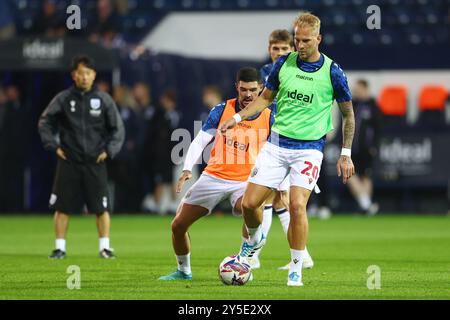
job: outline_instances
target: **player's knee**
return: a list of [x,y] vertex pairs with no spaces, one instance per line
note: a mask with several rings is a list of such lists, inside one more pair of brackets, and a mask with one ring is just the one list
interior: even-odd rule
[[252,200],[251,198],[244,198],[242,202],[242,208],[244,212],[249,211],[253,211],[257,210],[260,206],[261,204],[257,202]]
[[291,201],[290,205],[290,209],[291,217],[294,218],[301,217],[302,215],[306,215],[306,203],[305,203],[301,201]]
[[187,230],[187,226],[184,223],[180,222],[176,217],[172,222],[171,226],[173,234],[178,235],[184,234]]

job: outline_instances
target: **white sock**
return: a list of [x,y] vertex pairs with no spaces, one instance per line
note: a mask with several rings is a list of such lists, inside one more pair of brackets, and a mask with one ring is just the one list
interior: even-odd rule
[[99,238],[99,251],[101,251],[105,249],[110,249],[109,238],[110,237],[101,237],[103,238]]
[[250,245],[254,245],[258,243],[261,240],[262,236],[262,228],[260,224],[257,228],[247,228],[249,236],[248,242]]
[[272,221],[273,210],[272,205],[269,205],[264,207],[263,216],[262,227],[262,231],[266,238],[269,232],[271,227]]
[[290,249],[291,253],[291,260],[290,265],[289,272],[294,272],[301,273],[303,261],[305,256],[307,255],[307,253],[306,249],[304,250],[302,250]]
[[56,239],[56,249],[58,249],[65,252],[66,250],[66,240],[64,239]]
[[282,208],[280,209],[276,209],[275,211],[278,216],[284,232],[287,235],[289,225],[290,221],[290,216],[289,212],[286,208]]
[[188,274],[191,273],[190,258],[190,253],[189,253],[185,255],[176,255],[178,267],[178,270]]
[[357,200],[360,206],[363,210],[368,210],[372,203],[370,197],[367,195],[362,195],[358,197]]

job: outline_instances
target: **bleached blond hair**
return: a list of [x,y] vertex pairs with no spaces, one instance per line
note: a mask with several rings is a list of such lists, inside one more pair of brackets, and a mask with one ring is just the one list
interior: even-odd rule
[[304,27],[308,27],[312,28],[314,32],[317,32],[317,34],[320,34],[320,23],[321,25],[320,19],[316,16],[309,12],[301,12],[297,17],[294,22],[293,27],[294,25],[294,28],[298,27],[302,28]]

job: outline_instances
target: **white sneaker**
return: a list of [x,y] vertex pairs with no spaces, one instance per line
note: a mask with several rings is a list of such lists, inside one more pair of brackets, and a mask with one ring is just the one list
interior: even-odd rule
[[246,261],[250,266],[252,270],[255,269],[259,269],[260,267],[260,261],[258,256],[254,256],[252,257],[248,257],[247,256]]
[[303,286],[302,277],[301,273],[295,272],[290,272],[288,276],[287,286]]
[[257,257],[258,251],[260,251],[264,245],[266,240],[266,238],[263,233],[261,240],[258,243],[254,245],[250,245],[247,241],[244,241],[241,246],[241,248],[239,254],[240,257],[245,259],[250,264],[248,260],[249,259]]
[[316,217],[318,213],[319,207],[317,205],[313,204],[311,204],[307,209],[307,213],[308,217]]
[[146,195],[142,202],[141,207],[144,211],[153,213],[158,211],[158,206],[155,201],[153,196],[151,195]]
[[312,269],[314,265],[314,263],[312,258],[309,254],[308,256],[304,258],[302,266],[302,269]]
[[318,212],[318,217],[322,220],[326,220],[330,218],[332,214],[330,209],[327,207],[321,207]]
[[289,270],[290,263],[287,264],[278,268],[278,270]]
[[372,203],[368,210],[367,209],[366,214],[369,216],[373,216],[377,214],[379,210],[379,205],[376,203]]
[[[312,269],[314,265],[314,263],[311,257],[309,256],[305,258],[302,265],[302,269]],[[291,263],[289,263],[284,266],[278,268],[278,270],[289,270],[290,264]]]

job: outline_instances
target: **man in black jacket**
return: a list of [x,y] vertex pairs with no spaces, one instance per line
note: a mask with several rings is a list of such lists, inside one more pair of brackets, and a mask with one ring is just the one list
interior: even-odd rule
[[369,83],[364,79],[358,79],[352,89],[353,100],[353,104],[355,112],[355,130],[358,134],[354,136],[353,145],[353,153],[352,158],[354,162],[356,170],[355,176],[349,180],[348,185],[351,193],[358,203],[362,211],[368,215],[375,215],[378,211],[379,207],[377,203],[373,202],[373,183],[372,179],[373,163],[377,156],[380,143],[382,120],[382,115],[374,98],[370,96]]
[[[121,149],[125,137],[124,126],[115,104],[110,95],[96,90],[93,86],[96,75],[95,67],[92,60],[86,56],[77,56],[72,60],[71,74],[75,84],[74,86],[57,94],[40,117],[38,128],[45,149],[57,153],[58,160],[52,194],[50,198],[50,207],[55,209],[54,223],[55,221],[56,248],[48,258],[59,259],[66,257],[65,239],[69,217],[69,213],[80,210],[84,202],[87,206],[88,211],[97,215],[97,225],[100,241],[99,249],[101,258],[115,258],[109,243],[110,220],[109,211],[110,206],[107,187],[107,174],[105,162],[107,158],[113,158]],[[59,138],[55,135],[59,132]]]

